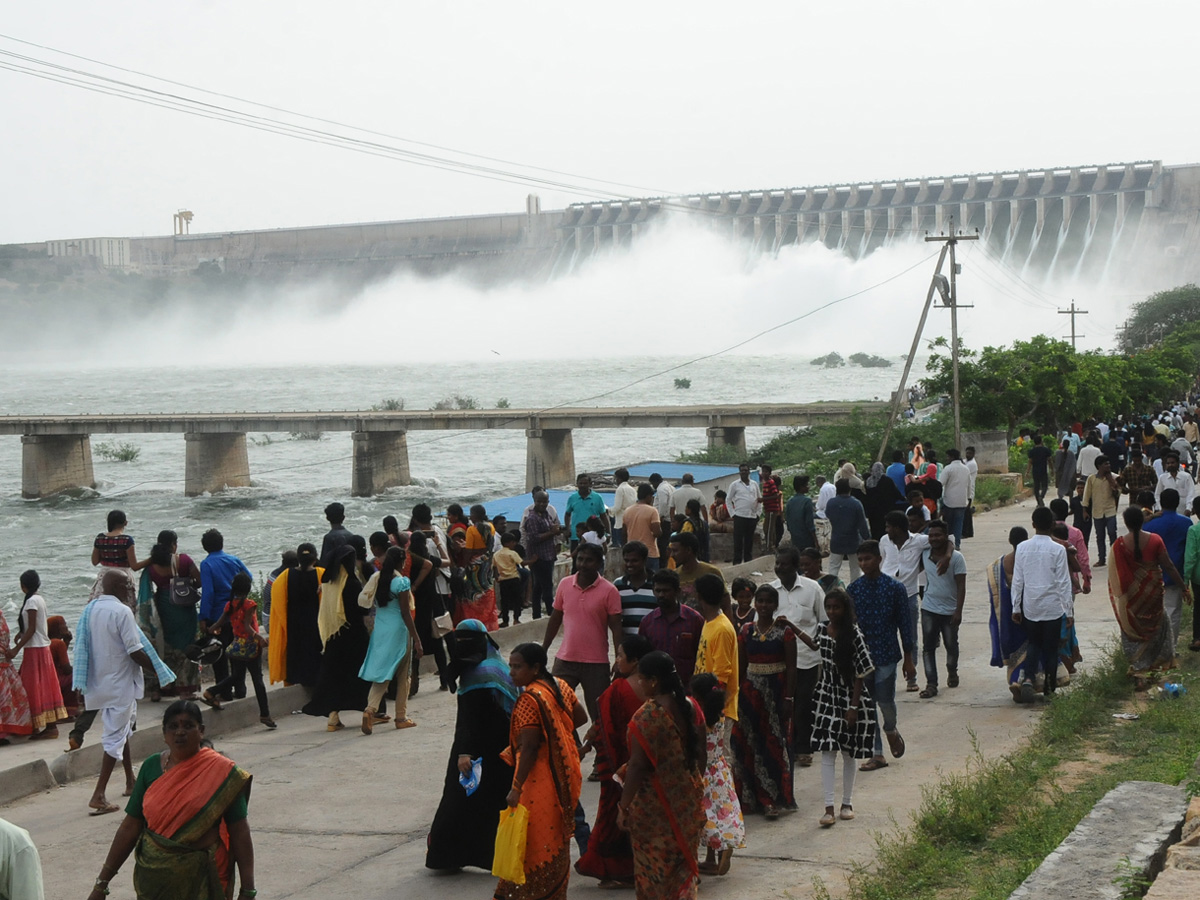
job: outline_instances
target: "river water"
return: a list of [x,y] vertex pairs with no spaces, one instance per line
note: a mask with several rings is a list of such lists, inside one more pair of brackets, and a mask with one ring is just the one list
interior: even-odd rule
[[[111,508],[125,510],[140,558],[146,556],[160,528],[177,530],[180,550],[202,559],[199,536],[211,526],[224,532],[227,550],[242,558],[256,575],[271,570],[283,549],[319,539],[327,529],[321,510],[334,499],[346,503],[348,528],[364,535],[379,529],[382,517],[393,513],[404,525],[413,504],[424,501],[438,509],[455,500],[467,504],[524,490],[525,438],[522,430],[477,432],[412,432],[408,442],[414,484],[371,498],[350,498],[350,433],[330,433],[315,441],[282,434],[248,436],[252,487],[196,498],[183,497],[184,443],[182,435],[92,435],[97,491],[33,501],[21,499],[21,445],[18,437],[0,438],[0,602],[14,630],[21,570],[38,569],[51,615],[63,614],[73,626],[96,574],[90,563],[91,543]],[[318,410],[362,410],[389,398],[403,398],[407,409],[427,409],[443,398],[462,394],[489,408],[505,397],[513,407],[680,405],[886,399],[896,387],[901,367],[824,369],[809,364],[810,356],[725,356],[694,363],[678,371],[655,375],[684,360],[647,356],[643,358],[464,363],[448,366],[386,366],[86,369],[1,368],[5,413],[48,414]],[[706,445],[703,429],[576,429],[574,439],[577,469],[593,470],[646,460],[668,460]],[[141,453],[130,463],[103,459],[98,449],[105,442],[135,444]],[[777,429],[747,429],[747,442],[752,448],[770,437]],[[690,378],[690,390],[673,388],[675,377]],[[919,361],[912,377],[925,374]]]

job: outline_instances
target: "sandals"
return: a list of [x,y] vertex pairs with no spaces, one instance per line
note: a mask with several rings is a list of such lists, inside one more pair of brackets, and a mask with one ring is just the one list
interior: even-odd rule
[[919,692],[919,687],[916,682],[909,682],[906,687],[906,692]]
[[365,711],[362,715],[362,719],[361,730],[364,735],[371,735],[373,732],[373,728],[372,715],[370,711]]
[[260,723],[269,729],[273,729],[277,728],[277,723],[269,716],[263,716],[259,718]]
[[859,766],[859,771],[869,772],[888,767],[889,765],[886,761],[873,757]]
[[938,691],[937,687],[928,687],[918,693],[921,699],[929,699],[938,696]]
[[947,688],[957,688],[959,685],[959,677],[957,673],[948,674],[947,679]]
[[724,876],[729,872],[733,850],[731,848],[721,850],[718,855],[718,864],[716,874],[719,876]]
[[395,729],[405,729],[415,727],[417,724],[414,720],[407,718],[400,720],[396,720],[395,725]]
[[765,818],[769,820],[777,820],[780,815],[779,809],[774,806],[769,806],[765,808],[764,813]]
[[222,702],[209,691],[206,690],[200,697],[201,701],[205,704],[216,710],[222,709]]
[[884,733],[893,757],[897,759],[903,757],[906,749],[906,745],[904,740],[898,730],[886,731]]

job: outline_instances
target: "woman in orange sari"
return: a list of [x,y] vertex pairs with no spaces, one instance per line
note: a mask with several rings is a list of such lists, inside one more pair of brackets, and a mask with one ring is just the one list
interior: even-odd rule
[[513,684],[523,689],[512,710],[509,747],[501,757],[515,768],[514,782],[506,800],[510,808],[522,805],[529,811],[524,862],[525,882],[521,885],[500,879],[495,892],[495,900],[566,900],[570,865],[570,840],[575,828],[574,818],[582,781],[575,729],[587,721],[586,713],[568,684],[550,674],[545,650],[537,643],[523,643],[514,648],[508,661]]
[[108,885],[132,851],[135,857],[133,884],[137,900],[216,900],[233,897],[233,868],[236,864],[240,882],[239,897],[248,900],[255,898],[253,845],[246,817],[252,776],[213,749],[201,747],[204,729],[200,708],[192,701],[178,700],[166,708],[163,723],[164,739],[169,749],[144,760],[126,810],[126,817],[118,829],[89,900],[101,900],[109,894]]
[[1109,578],[1110,599],[1120,628],[1122,647],[1129,662],[1129,675],[1134,678],[1137,690],[1145,690],[1157,670],[1173,668],[1176,663],[1170,623],[1164,611],[1164,571],[1177,584],[1185,584],[1170,558],[1164,543],[1158,535],[1141,531],[1145,516],[1140,508],[1132,506],[1126,509],[1123,516],[1128,532],[1113,544]]
[[696,854],[706,819],[703,809],[703,774],[707,766],[706,727],[700,709],[687,697],[671,656],[656,650],[643,656],[631,681],[636,693],[646,701],[634,716],[628,730],[630,757],[619,807],[618,825],[629,830],[634,852],[634,875],[637,900],[694,900],[699,882]]

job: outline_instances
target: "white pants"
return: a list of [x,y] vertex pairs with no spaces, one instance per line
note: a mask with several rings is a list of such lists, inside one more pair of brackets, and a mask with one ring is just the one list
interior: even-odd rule
[[1172,645],[1177,642],[1180,634],[1183,599],[1183,591],[1181,585],[1166,585],[1164,589],[1164,611],[1167,616],[1171,626]]
[[137,705],[135,701],[127,707],[121,708],[111,708],[107,707],[100,710],[100,717],[103,731],[102,736],[102,745],[106,754],[118,760],[122,759],[125,746],[132,734],[136,719]]
[[[838,754],[832,751],[822,751],[821,755],[822,777],[826,807],[833,807],[835,803],[834,783],[836,761]],[[848,752],[842,751],[841,755],[843,760],[843,785],[842,806],[852,806],[852,795],[857,767],[856,762]]]
[[847,555],[831,554],[828,561],[828,571],[836,577],[840,577],[840,571],[844,560],[849,562],[850,578],[843,580],[846,585],[860,577],[861,573],[857,560],[857,555],[853,554]]

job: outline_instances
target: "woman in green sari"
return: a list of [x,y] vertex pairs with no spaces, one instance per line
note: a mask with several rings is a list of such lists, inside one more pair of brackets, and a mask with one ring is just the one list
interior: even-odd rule
[[[187,577],[198,590],[200,583],[200,573],[195,563],[187,554],[177,554],[177,537],[174,531],[164,530],[158,534],[158,541],[152,548],[148,562],[142,570],[138,593],[138,616],[143,629],[153,641],[156,635],[155,620],[162,626],[159,637],[162,661],[176,674],[177,681],[168,692],[175,691],[184,699],[196,699],[199,688],[199,674],[197,666],[185,654],[186,647],[196,642],[198,621],[196,604],[178,605],[171,598],[171,582],[174,577]],[[147,684],[153,700],[158,691],[155,684]]]
[[109,894],[109,884],[132,851],[135,859],[133,885],[137,900],[216,900],[233,897],[233,869],[236,864],[240,883],[239,897],[248,900],[255,898],[253,845],[246,816],[252,776],[213,749],[202,746],[204,728],[200,709],[194,702],[180,700],[171,704],[164,713],[163,733],[168,749],[144,760],[126,810],[126,818],[119,827],[88,900],[101,900]]

